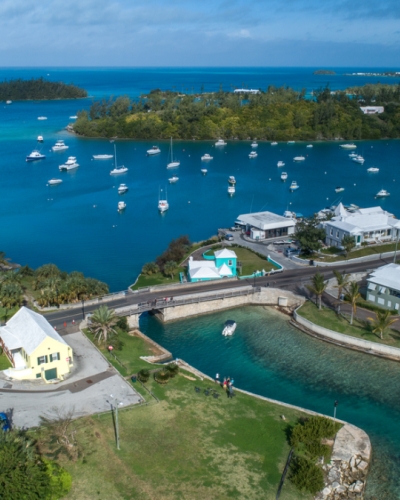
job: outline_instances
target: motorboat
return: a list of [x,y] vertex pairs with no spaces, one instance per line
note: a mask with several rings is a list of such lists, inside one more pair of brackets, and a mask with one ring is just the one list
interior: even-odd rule
[[299,186],[296,181],[292,181],[292,182],[289,189],[293,192],[293,191],[298,189],[299,187]]
[[346,188],[340,187],[336,187],[335,190],[336,193],[343,192],[345,189]]
[[12,101],[11,100],[7,100],[6,103],[8,105],[12,104]]
[[365,160],[361,155],[357,155],[357,156],[352,158],[352,162],[353,161],[357,163],[362,164],[366,161]]
[[65,164],[60,165],[59,168],[60,171],[65,171],[72,170],[79,167],[79,165],[76,160],[76,157],[72,156],[70,156],[65,163]]
[[42,135],[39,135],[37,138],[37,142],[43,143],[44,141],[44,139]]
[[377,199],[378,197],[381,198],[390,196],[390,194],[387,190],[383,189],[381,189],[376,195]]
[[119,201],[118,204],[118,211],[123,211],[126,207],[126,203],[123,201]]
[[308,148],[313,148],[313,145],[311,144],[309,144],[305,147]]
[[148,156],[160,154],[161,152],[160,148],[157,146],[152,146],[152,148],[146,151]]
[[358,147],[353,143],[349,143],[347,144],[341,144],[340,147],[344,149],[355,149]]
[[168,179],[169,183],[175,183],[180,179],[178,178],[180,177],[174,176]]
[[218,139],[216,143],[215,142],[215,146],[219,147],[220,146],[224,146],[228,144],[222,139]]
[[286,166],[284,165],[286,164],[282,161],[278,161],[277,166],[279,168]]
[[110,175],[114,175],[123,174],[127,172],[128,170],[129,169],[124,166],[117,167],[117,163],[116,146],[114,142],[114,156],[115,160],[114,165],[114,169],[110,171]]
[[358,154],[354,152],[350,153],[349,156],[350,158],[354,158],[358,156]]
[[180,161],[176,159],[173,158],[173,141],[171,136],[170,145],[170,161],[167,165],[167,168],[176,168],[180,166]]
[[288,174],[286,172],[282,172],[281,176],[281,180],[286,181],[288,177]]
[[287,210],[286,210],[283,215],[286,218],[295,219],[296,217],[296,216],[295,212],[294,212]]
[[169,209],[169,204],[167,200],[167,196],[165,196],[165,199],[162,199],[162,189],[159,194],[158,209],[160,212],[161,214]]
[[202,168],[201,171],[202,174],[205,175],[207,174],[208,170],[206,168]]
[[293,140],[289,140],[291,141],[287,141],[287,144],[295,144],[295,141]]
[[208,154],[204,154],[201,158],[202,161],[208,161],[213,159],[213,157],[212,156]]
[[223,336],[231,336],[235,332],[237,325],[235,321],[231,320],[227,320],[224,325],[224,327],[222,333]]
[[46,157],[45,155],[36,150],[34,150],[26,157],[26,161],[33,161],[45,159]]
[[61,179],[60,179],[53,178],[48,181],[48,185],[55,185],[59,184],[63,182]]
[[113,155],[109,154],[101,154],[99,155],[93,155],[93,159],[96,160],[105,160],[112,159],[113,157]]
[[303,156],[297,156],[293,158],[293,161],[299,162],[300,161],[304,161],[305,159],[305,157]]
[[371,173],[375,173],[379,172],[379,168],[375,167],[371,167],[367,169],[367,172]]
[[236,180],[234,176],[229,176],[228,181],[230,184],[236,184]]
[[129,189],[127,185],[123,183],[122,182],[118,188],[118,194],[123,194],[129,190],[127,189]]
[[257,148],[258,147],[258,143],[255,141],[253,141],[251,145],[252,148]]
[[54,146],[52,148],[53,151],[61,151],[65,150],[69,148],[69,146],[65,145],[64,141],[60,140],[58,140]]
[[278,142],[274,141],[272,143],[271,141],[271,146],[275,146],[278,145]]
[[36,119],[41,120],[47,120],[47,117],[43,116],[40,116]]
[[249,154],[249,158],[252,159],[257,158],[258,154],[254,151],[253,151]]
[[233,185],[229,185],[227,190],[228,194],[232,196],[234,193],[235,195],[235,187]]

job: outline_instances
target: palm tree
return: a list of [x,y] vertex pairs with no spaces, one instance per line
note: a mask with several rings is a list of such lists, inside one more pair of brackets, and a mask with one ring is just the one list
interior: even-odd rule
[[350,323],[352,326],[354,316],[356,313],[357,306],[357,302],[361,295],[360,294],[358,285],[356,281],[351,281],[346,289],[347,295],[345,298],[345,301],[351,304],[351,314]]
[[373,329],[372,330],[373,333],[379,333],[381,340],[385,332],[390,326],[398,320],[398,318],[393,319],[389,317],[391,316],[389,309],[385,311],[375,311],[375,318],[370,317],[366,319],[371,320]]
[[337,283],[334,287],[338,289],[338,301],[341,298],[343,291],[349,283],[349,274],[342,273],[338,270],[334,270],[334,274],[336,278]]
[[114,310],[110,310],[107,306],[103,305],[96,309],[90,319],[91,320],[91,324],[90,328],[94,334],[95,338],[99,344],[103,342],[106,343],[108,338],[109,334],[117,334],[116,330],[113,328],[118,321],[118,317],[116,317]]
[[312,284],[311,285],[307,285],[307,287],[312,293],[316,295],[316,305],[318,305],[318,308],[321,309],[321,299],[324,292],[327,286],[327,281],[324,280],[324,276],[320,273],[318,272],[313,276],[312,280]]

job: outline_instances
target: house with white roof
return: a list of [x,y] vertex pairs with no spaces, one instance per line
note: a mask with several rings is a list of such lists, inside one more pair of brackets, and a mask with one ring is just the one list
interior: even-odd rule
[[340,247],[344,236],[350,236],[354,237],[356,246],[360,246],[364,241],[369,244],[374,243],[382,243],[396,240],[400,232],[400,221],[391,214],[380,207],[374,207],[363,209],[346,210],[341,202],[336,208],[332,219],[323,223],[326,234],[326,245]]
[[43,316],[25,307],[21,308],[0,330],[0,344],[11,363],[13,367],[4,371],[5,375],[18,380],[27,379],[41,379],[45,381],[64,378],[70,371],[73,365],[73,353],[72,349]]
[[258,212],[239,215],[236,220],[235,225],[243,227],[252,239],[260,240],[277,237],[281,237],[293,234],[295,233],[296,220],[290,216],[290,218],[278,215],[268,211],[264,211],[262,212]]
[[189,257],[187,276],[190,282],[208,281],[218,279],[236,277],[237,275],[237,257],[235,252],[226,248],[215,252],[213,256],[204,255],[205,260],[194,260],[193,257]]
[[393,263],[378,268],[367,277],[368,286],[367,287],[367,300],[381,307],[386,309],[399,311],[400,307],[400,265]]

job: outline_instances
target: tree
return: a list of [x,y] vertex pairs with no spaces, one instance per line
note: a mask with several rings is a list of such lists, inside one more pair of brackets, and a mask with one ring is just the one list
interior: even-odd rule
[[156,274],[158,271],[159,273],[159,268],[157,264],[154,262],[147,262],[149,263],[145,263],[142,268],[142,273],[145,275],[149,275]]
[[319,309],[321,309],[321,301],[322,295],[324,292],[327,286],[327,281],[324,280],[324,276],[320,273],[318,272],[313,276],[312,280],[312,284],[311,285],[307,285],[307,287],[312,293],[316,295],[316,300],[317,298],[316,305],[317,303]]
[[398,318],[393,318],[389,317],[391,316],[389,309],[385,311],[375,311],[375,318],[369,317],[368,320],[372,322],[372,328],[373,333],[379,333],[380,339],[382,339],[385,332],[390,326],[398,320]]
[[361,295],[360,294],[358,285],[356,281],[351,281],[347,287],[346,288],[346,292],[345,301],[351,304],[351,314],[350,323],[352,326],[354,316],[356,313],[357,306],[357,302]]
[[103,305],[96,309],[90,319],[91,321],[90,329],[94,334],[95,338],[99,344],[103,342],[106,343],[109,335],[112,334],[116,335],[117,333],[114,327],[118,321],[118,317],[115,315],[115,311],[107,308],[109,307]]
[[334,270],[334,274],[336,278],[337,283],[334,287],[338,289],[338,301],[341,298],[343,291],[345,288],[349,283],[349,274],[343,273],[337,270]]
[[299,241],[301,248],[303,254],[309,255],[316,251],[320,250],[321,246],[321,241],[325,239],[325,229],[318,227],[320,222],[315,216],[313,217],[304,219],[297,224],[296,239]]
[[23,298],[23,291],[21,286],[17,283],[6,283],[1,286],[0,291],[0,301],[3,307],[7,309],[12,309],[13,307],[21,305]]
[[172,280],[174,276],[177,271],[177,263],[174,261],[169,261],[164,264],[164,274],[171,276],[171,278]]
[[57,458],[62,454],[66,455],[70,460],[75,461],[79,458],[79,449],[76,437],[77,429],[77,425],[74,419],[75,408],[73,407],[67,410],[63,407],[52,407],[50,412],[46,415],[40,416],[41,433],[42,431],[45,435],[45,439],[43,440],[48,449],[52,457]]
[[355,246],[355,240],[353,236],[349,235],[345,235],[342,239],[341,244],[344,249],[346,255],[346,259],[350,252]]

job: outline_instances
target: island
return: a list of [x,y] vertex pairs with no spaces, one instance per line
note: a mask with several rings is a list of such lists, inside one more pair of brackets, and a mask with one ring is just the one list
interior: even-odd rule
[[[115,99],[95,101],[89,109],[77,113],[79,119],[69,128],[78,135],[87,137],[124,138],[143,140],[168,140],[172,138],[186,140],[215,140],[219,138],[231,140],[245,140],[254,139],[270,141],[280,141],[299,140],[304,141],[327,140],[348,140],[394,138],[400,137],[400,116],[396,111],[400,103],[400,94],[396,85],[371,84],[360,87],[354,87],[350,93],[346,90],[333,92],[328,86],[313,91],[311,95],[290,88],[269,86],[267,90],[254,94],[243,94],[221,91],[210,93],[188,94],[157,89],[132,100],[127,96],[120,96]],[[386,112],[379,115],[366,115],[359,107],[372,105],[384,107]]]
[[87,97],[87,91],[78,87],[73,84],[66,84],[62,82],[53,82],[39,78],[35,79],[33,78],[29,80],[18,79],[6,80],[0,83],[0,101],[42,100],[73,99],[83,98]]
[[313,72],[314,75],[336,75],[336,72],[332,70],[331,70],[320,69]]

